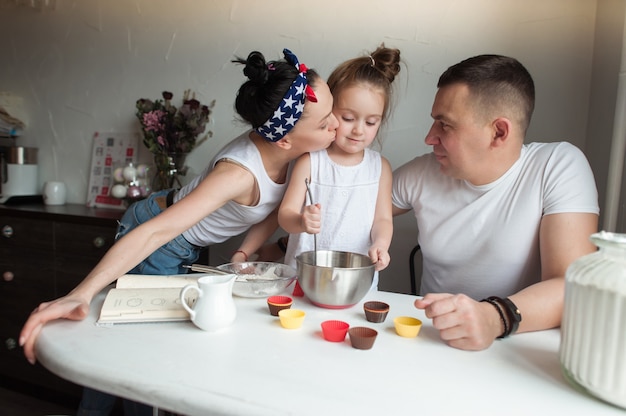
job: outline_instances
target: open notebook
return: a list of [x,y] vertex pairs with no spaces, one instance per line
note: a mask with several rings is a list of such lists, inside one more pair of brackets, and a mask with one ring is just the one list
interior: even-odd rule
[[[97,324],[102,325],[107,325],[125,323],[155,322],[182,321],[190,319],[188,312],[182,307],[180,299],[180,291],[185,285],[195,283],[203,274],[183,274],[179,275],[124,275],[118,279],[115,288],[110,289],[105,298]],[[187,302],[192,306],[196,299],[197,291],[188,291]]]

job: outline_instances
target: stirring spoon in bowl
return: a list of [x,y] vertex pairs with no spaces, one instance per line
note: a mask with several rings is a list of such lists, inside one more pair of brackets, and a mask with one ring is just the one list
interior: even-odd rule
[[[190,265],[183,265],[184,268],[187,268],[193,271],[198,272],[213,274],[219,274],[223,275],[228,274],[236,274],[238,280],[242,280],[258,282],[272,282],[276,280],[274,279],[265,278],[261,275],[253,275],[241,274],[236,272],[232,272],[220,269],[216,267],[212,266],[197,264],[192,264]],[[250,275],[252,277],[246,277]]]
[[[310,187],[310,182],[308,178],[305,178],[305,182],[306,188],[310,203],[312,205],[314,204]],[[317,243],[316,234],[313,234],[314,242],[314,256],[313,260],[315,265],[317,265]]]

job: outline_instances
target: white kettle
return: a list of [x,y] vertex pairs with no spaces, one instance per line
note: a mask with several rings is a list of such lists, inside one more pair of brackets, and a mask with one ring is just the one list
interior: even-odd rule
[[4,204],[17,197],[36,196],[41,194],[38,187],[38,174],[37,155],[38,149],[33,147],[12,146],[8,147],[0,148],[0,203]]

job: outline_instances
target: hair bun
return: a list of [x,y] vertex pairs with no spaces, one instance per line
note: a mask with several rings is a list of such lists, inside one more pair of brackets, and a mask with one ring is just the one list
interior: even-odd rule
[[[267,61],[262,53],[253,50],[246,59],[236,57],[232,62],[244,65],[243,73],[248,79],[239,88],[235,102],[235,107],[238,115],[255,129],[263,125],[274,113],[282,101],[285,94],[299,74],[295,66],[283,60]],[[307,80],[311,86],[318,76],[312,69],[307,72]]]
[[264,55],[257,51],[252,51],[248,56],[245,62],[245,66],[243,72],[246,77],[251,81],[256,84],[263,84],[267,82],[268,78],[268,70]]
[[387,48],[382,44],[370,55],[374,62],[375,68],[378,69],[391,83],[393,81],[400,71],[400,53],[399,49],[391,48]]

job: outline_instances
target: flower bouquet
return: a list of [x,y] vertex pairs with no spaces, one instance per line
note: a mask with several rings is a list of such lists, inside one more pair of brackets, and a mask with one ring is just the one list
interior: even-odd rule
[[209,106],[201,104],[189,90],[185,90],[183,98],[183,104],[178,108],[171,103],[173,94],[165,90],[162,94],[163,98],[154,101],[147,99],[139,99],[136,103],[136,115],[140,122],[145,146],[153,153],[156,167],[156,173],[153,184],[153,190],[167,189],[176,186],[181,186],[178,176],[186,174],[187,169],[184,165],[186,156],[198,145],[213,135],[210,130],[199,139],[197,138],[205,132],[215,100],[211,102]]

